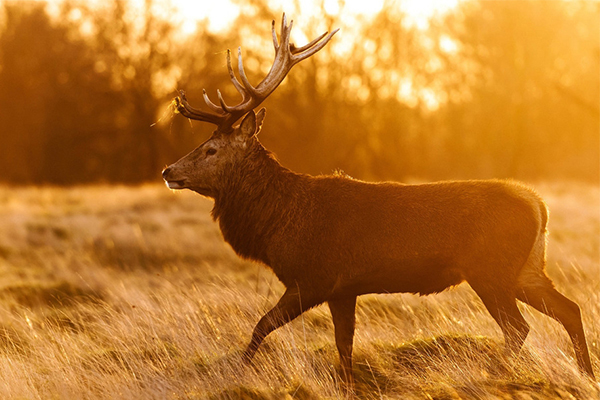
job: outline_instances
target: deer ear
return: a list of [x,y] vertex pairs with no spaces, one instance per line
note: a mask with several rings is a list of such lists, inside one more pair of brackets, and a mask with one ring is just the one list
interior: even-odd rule
[[239,128],[242,136],[245,137],[251,137],[257,133],[256,115],[252,109],[250,112],[248,112],[242,121]]
[[256,116],[256,129],[257,127],[255,134],[256,135],[260,132],[265,116],[266,112],[266,108],[261,108],[258,112]]

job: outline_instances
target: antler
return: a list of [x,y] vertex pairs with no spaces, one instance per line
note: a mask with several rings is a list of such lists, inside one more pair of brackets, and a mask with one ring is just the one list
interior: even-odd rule
[[227,65],[230,77],[233,84],[242,97],[241,102],[234,106],[228,106],[222,97],[221,92],[217,90],[219,104],[212,103],[204,89],[203,96],[208,108],[213,112],[206,112],[189,105],[183,90],[179,90],[179,96],[174,99],[177,111],[188,118],[208,122],[217,125],[219,130],[223,132],[230,131],[234,123],[242,116],[262,103],[279,85],[293,66],[303,60],[313,55],[325,46],[339,29],[337,29],[330,33],[326,32],[306,45],[298,48],[294,44],[289,42],[290,34],[293,24],[293,19],[287,26],[287,20],[284,12],[281,27],[280,40],[278,40],[275,28],[275,20],[272,21],[272,35],[275,52],[275,57],[272,67],[264,79],[255,88],[249,81],[245,73],[243,65],[241,47],[238,48],[238,67],[241,84],[235,75],[231,63],[231,51],[227,50]]

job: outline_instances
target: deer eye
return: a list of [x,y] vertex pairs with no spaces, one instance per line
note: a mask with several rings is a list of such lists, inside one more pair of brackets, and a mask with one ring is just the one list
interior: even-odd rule
[[209,148],[206,152],[207,157],[208,156],[216,154],[217,150],[213,148]]

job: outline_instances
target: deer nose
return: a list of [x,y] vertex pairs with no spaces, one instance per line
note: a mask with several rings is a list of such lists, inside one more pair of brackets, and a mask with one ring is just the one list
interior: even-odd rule
[[166,180],[168,175],[171,170],[168,166],[167,168],[163,170],[162,175],[163,179]]

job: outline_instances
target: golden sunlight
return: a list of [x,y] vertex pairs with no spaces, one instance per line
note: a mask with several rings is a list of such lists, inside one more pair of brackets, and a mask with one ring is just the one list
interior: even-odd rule
[[[195,32],[197,21],[208,20],[210,31],[220,31],[228,28],[230,23],[238,17],[240,12],[240,7],[229,0],[176,0],[172,2],[183,20],[182,31],[188,34]],[[335,0],[327,0],[323,2],[311,1],[304,1],[301,5],[293,0],[277,1],[275,9],[287,10],[288,13],[297,13],[296,18],[302,14],[314,15],[323,11],[330,15],[359,15],[368,17],[377,14],[385,4],[385,0],[349,0],[342,2]],[[422,30],[428,29],[430,18],[447,13],[456,7],[461,0],[402,0],[395,2],[397,6],[407,17],[407,24]]]
[[208,21],[208,29],[214,32],[222,31],[228,28],[230,23],[238,17],[240,11],[238,6],[233,4],[230,0],[184,0],[172,2],[183,20],[183,23],[181,28],[184,34],[190,34],[195,32],[197,26],[197,22],[203,20]]
[[[155,0],[153,7],[160,11],[175,10],[177,17],[181,22],[181,31],[185,34],[191,34],[195,32],[199,21],[207,21],[209,30],[216,32],[226,30],[230,25],[240,14],[240,6],[229,0]],[[343,2],[338,0],[312,1],[304,1],[300,4],[294,0],[282,0],[272,4],[272,8],[287,12],[297,18],[302,14],[315,15],[325,12],[330,15],[338,15],[342,18],[356,16],[370,17],[378,13],[384,6],[386,0],[347,0]],[[406,25],[422,30],[428,29],[430,19],[437,15],[444,15],[456,7],[462,0],[391,0],[392,5],[407,16]],[[37,0],[48,3],[50,15],[58,15],[59,5],[66,0]],[[140,8],[144,6],[145,0],[128,0],[131,4]],[[88,3],[95,7],[100,7],[104,3],[99,0],[90,0]]]
[[408,17],[407,23],[421,30],[426,30],[429,26],[429,22],[432,17],[445,14],[458,6],[460,0],[406,0],[400,2],[400,8]]

